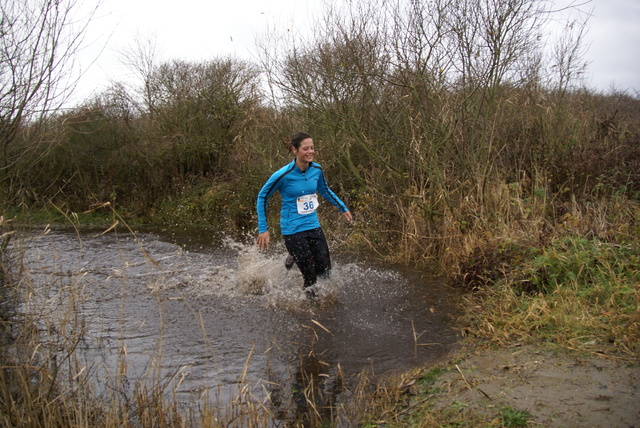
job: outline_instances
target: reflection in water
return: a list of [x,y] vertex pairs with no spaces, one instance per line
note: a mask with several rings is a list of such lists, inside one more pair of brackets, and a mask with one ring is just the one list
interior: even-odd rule
[[136,235],[112,233],[103,235],[87,232],[80,235],[65,231],[55,231],[46,235],[28,239],[26,261],[31,279],[48,293],[54,292],[51,277],[67,277],[81,292],[87,331],[83,355],[103,386],[114,389],[123,388],[123,370],[127,379],[139,379],[151,375],[171,380],[175,393],[186,401],[213,399],[226,402],[241,382],[256,385],[255,392],[276,404],[291,397],[303,414],[310,394],[325,406],[330,406],[342,390],[343,380],[366,369],[377,376],[403,370],[440,358],[456,342],[456,336],[450,327],[454,294],[435,279],[424,273],[376,266],[364,261],[346,262],[335,256],[332,277],[319,283],[319,301],[310,303],[303,294],[301,275],[296,270],[286,271],[283,265],[286,252],[275,250],[267,255],[257,251],[256,246],[218,239],[218,245],[206,245],[214,237],[192,236],[198,242],[187,245],[184,236],[148,232]]

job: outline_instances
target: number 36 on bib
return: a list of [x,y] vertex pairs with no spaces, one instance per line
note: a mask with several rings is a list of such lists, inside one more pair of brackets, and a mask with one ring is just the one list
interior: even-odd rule
[[304,195],[297,198],[297,209],[299,214],[309,214],[314,212],[317,208],[319,204],[318,199],[316,194],[310,194],[308,195]]

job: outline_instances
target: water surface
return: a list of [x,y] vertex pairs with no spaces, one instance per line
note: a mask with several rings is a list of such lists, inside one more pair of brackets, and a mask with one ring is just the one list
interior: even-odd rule
[[[330,382],[340,372],[350,376],[365,371],[378,376],[400,371],[438,360],[456,344],[457,336],[452,327],[457,294],[445,287],[439,279],[427,273],[334,256],[332,277],[318,284],[319,299],[313,302],[307,301],[302,290],[302,277],[295,267],[287,272],[284,267],[285,251],[277,246],[265,254],[254,247],[219,237],[207,231],[159,230],[135,233],[55,230],[28,236],[24,243],[28,248],[25,259],[32,279],[44,294],[60,297],[68,287],[82,297],[78,307],[83,316],[86,333],[80,351],[100,384],[123,389],[123,376],[132,381],[145,378],[170,383],[176,394],[188,400],[213,395],[221,399],[230,394],[229,387],[249,381],[267,394],[273,387],[295,377],[300,368],[300,356],[312,357],[319,374]],[[66,306],[62,303],[55,310],[64,312]]]

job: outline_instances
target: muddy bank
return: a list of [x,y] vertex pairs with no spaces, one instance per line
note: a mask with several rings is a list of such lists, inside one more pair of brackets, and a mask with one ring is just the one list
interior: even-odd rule
[[[452,423],[461,422],[466,426],[508,426],[500,419],[506,408],[530,413],[527,426],[560,427],[600,427],[617,428],[640,427],[640,365],[611,358],[560,354],[528,345],[507,349],[460,350],[452,355],[429,388],[431,395],[421,395],[417,390],[417,383],[405,390],[405,395],[416,394],[410,400],[412,408],[405,413],[415,415],[426,409],[436,421]],[[414,380],[424,376],[424,372],[415,376]],[[412,384],[411,380],[404,380],[405,384]]]

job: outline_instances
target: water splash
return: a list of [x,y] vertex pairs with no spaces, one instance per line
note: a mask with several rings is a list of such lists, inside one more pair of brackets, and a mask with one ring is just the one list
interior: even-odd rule
[[296,311],[309,309],[310,305],[316,308],[331,306],[337,303],[337,295],[342,285],[342,277],[340,269],[335,269],[329,279],[320,279],[315,287],[318,298],[313,302],[308,301],[303,289],[303,278],[297,267],[287,271],[284,264],[288,252],[282,247],[275,246],[268,252],[262,252],[256,247],[227,237],[223,242],[224,258],[219,251],[214,254],[189,252],[180,247],[167,248],[166,242],[160,247],[155,240],[149,240],[147,251],[155,256],[158,267],[150,273],[138,272],[137,277],[148,276],[147,286],[152,292],[175,291],[197,297],[214,296],[231,300],[240,305],[241,301],[259,302],[266,307]]

